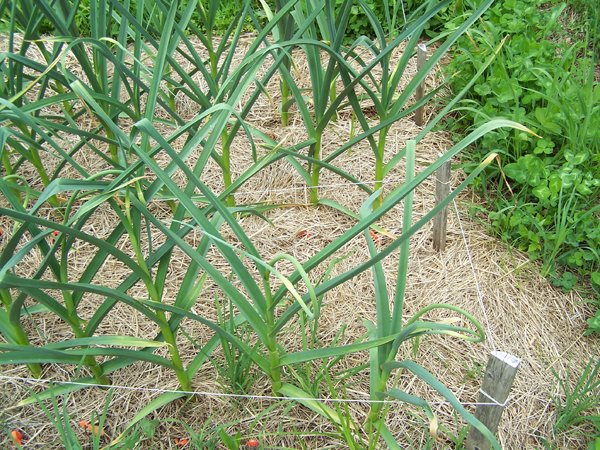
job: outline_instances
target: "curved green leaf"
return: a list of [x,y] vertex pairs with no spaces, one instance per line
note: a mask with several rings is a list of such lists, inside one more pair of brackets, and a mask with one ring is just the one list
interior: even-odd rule
[[406,369],[410,371],[420,379],[441,394],[468,423],[480,432],[489,442],[492,447],[496,450],[501,450],[501,447],[496,438],[485,425],[484,425],[474,416],[466,410],[452,392],[432,374],[416,363],[411,361],[395,361],[384,364],[384,368],[388,370],[396,369]]

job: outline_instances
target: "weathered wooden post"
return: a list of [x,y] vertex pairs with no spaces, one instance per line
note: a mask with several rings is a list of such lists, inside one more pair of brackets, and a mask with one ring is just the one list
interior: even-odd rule
[[[498,428],[501,417],[506,405],[512,385],[521,362],[519,358],[504,352],[498,351],[493,351],[490,356],[480,392],[478,403],[487,403],[490,405],[478,405],[475,414],[476,418],[481,422],[496,436]],[[471,427],[467,439],[465,446],[466,450],[488,450],[492,447],[485,437],[475,428]]]
[[[427,48],[425,44],[419,44],[417,47],[417,71],[421,70],[427,61]],[[422,126],[424,122],[424,105],[423,105],[416,109],[415,116],[415,122],[418,126]],[[425,88],[425,80],[419,84],[416,90],[415,95],[415,100],[416,102],[420,101],[423,97]]]
[[[436,251],[442,251],[445,249],[446,241],[446,235],[448,208],[444,207],[433,219],[433,246]],[[436,205],[438,204],[448,196],[450,188],[451,161],[447,161],[440,167],[436,173]]]

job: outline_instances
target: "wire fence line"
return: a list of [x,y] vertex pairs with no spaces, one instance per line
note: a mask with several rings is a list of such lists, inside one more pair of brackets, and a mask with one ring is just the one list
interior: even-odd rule
[[[348,404],[352,403],[371,404],[405,404],[409,402],[393,399],[377,400],[373,400],[369,398],[361,399],[336,398],[294,397],[267,395],[239,394],[213,392],[209,391],[186,391],[174,389],[168,389],[148,387],[116,385],[106,385],[94,383],[88,383],[73,381],[58,381],[49,379],[0,375],[0,380],[12,381],[27,384],[48,384],[66,386],[71,386],[94,387],[105,389],[154,393],[159,394],[170,393],[202,397],[246,399],[268,401],[317,401],[325,403],[329,403]],[[506,406],[507,402],[499,403],[488,396],[491,402],[458,402],[463,406]],[[427,404],[438,406],[452,406],[452,403],[445,401],[432,401]],[[366,393],[360,393],[366,396],[370,395]]]

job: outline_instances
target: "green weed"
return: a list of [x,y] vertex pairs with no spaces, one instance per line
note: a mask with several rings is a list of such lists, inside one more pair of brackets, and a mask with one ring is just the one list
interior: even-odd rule
[[[581,427],[585,428],[588,439],[600,438],[600,414],[597,413],[600,406],[600,360],[591,359],[587,364],[580,375],[573,379],[573,374],[569,373],[563,379],[553,370],[553,374],[558,381],[561,393],[553,399],[556,409],[556,419],[553,430],[557,433],[572,432]],[[589,429],[593,430],[590,436]]]
[[[498,149],[502,164],[487,170],[479,185],[489,201],[489,222],[502,238],[528,253],[532,259],[543,261],[542,273],[565,290],[570,290],[583,279],[583,286],[592,286],[588,296],[599,298],[600,234],[598,230],[600,185],[600,91],[594,78],[595,57],[588,49],[588,41],[568,45],[555,42],[562,34],[558,21],[566,6],[560,3],[543,12],[540,1],[513,0],[509,2],[499,2],[486,13],[482,22],[469,31],[469,37],[461,40],[462,48],[448,68],[451,85],[459,90],[481,66],[481,61],[506,39],[494,62],[485,70],[460,108],[461,119],[455,124],[459,130],[467,123],[478,124],[492,117],[503,116],[526,124],[542,138],[514,131],[508,149]],[[503,130],[487,135],[474,150],[475,160],[496,147],[495,140],[507,134]]]
[[[356,56],[365,39],[347,42],[354,1],[344,0],[337,10],[332,0],[282,1],[264,24],[250,1],[246,0],[220,40],[216,40],[221,2],[124,1],[108,0],[90,2],[90,35],[83,38],[75,20],[77,0],[29,0],[21,2],[0,2],[0,17],[11,17],[10,43],[0,62],[0,156],[6,172],[0,180],[1,214],[13,225],[0,258],[0,364],[27,364],[34,376],[41,376],[40,364],[77,365],[89,369],[91,376],[73,376],[78,385],[53,387],[20,403],[29,404],[81,389],[88,383],[110,384],[109,374],[140,361],[163,367],[176,378],[180,390],[163,393],[141,408],[114,444],[126,439],[129,430],[143,424],[151,432],[147,417],[162,406],[188,395],[202,366],[222,351],[221,374],[233,392],[248,392],[255,374],[265,376],[274,395],[289,397],[347,431],[353,425],[345,410],[328,407],[318,396],[334,363],[349,354],[370,351],[371,399],[395,398],[416,406],[432,421],[436,418],[427,402],[392,386],[394,373],[409,371],[449,401],[465,420],[486,435],[494,448],[500,448],[495,438],[438,379],[416,362],[399,358],[402,343],[440,334],[478,343],[484,338],[482,327],[470,313],[448,304],[431,304],[405,319],[404,310],[410,239],[496,158],[489,154],[448,197],[412,224],[412,195],[440,166],[489,133],[502,128],[530,134],[528,127],[503,118],[482,123],[421,172],[415,172],[416,145],[468,89],[464,90],[385,166],[383,155],[387,127],[414,111],[408,100],[427,73],[493,1],[485,0],[447,35],[429,61],[398,95],[395,90],[426,22],[451,3],[447,0],[423,4],[403,29],[389,41],[368,1],[357,2],[378,35],[368,62]],[[300,173],[310,190],[312,203],[333,206],[317,196],[320,172],[327,169],[352,182],[360,181],[336,165],[335,158],[362,141],[368,141],[378,160],[374,172],[381,177],[403,160],[407,163],[405,181],[386,195],[366,187],[369,197],[350,214],[356,223],[304,261],[284,252],[266,258],[243,226],[240,213],[259,212],[250,205],[235,205],[233,193],[268,166],[284,157]],[[325,347],[317,338],[322,297],[369,269],[373,273],[376,319],[362,339],[346,345],[337,340]],[[281,75],[308,138],[286,148],[246,121],[272,77]],[[116,306],[127,308],[152,326],[151,339],[102,334]],[[328,126],[348,104],[363,129],[323,157],[322,139]],[[404,210],[401,235],[377,248],[368,230],[402,202]],[[38,321],[41,313],[52,315],[67,325],[74,338],[41,342],[22,321]],[[386,423],[386,407],[374,402],[365,425],[370,438],[383,439],[390,448],[400,447]],[[368,259],[331,275],[331,265],[351,241],[363,235],[369,251]],[[302,90],[285,63],[293,48],[304,51],[311,75],[310,93]],[[184,320],[196,321],[213,334],[188,354],[183,353]],[[243,137],[251,162],[241,175],[232,171],[231,143]],[[208,279],[218,294],[214,296],[217,318],[195,307]],[[238,62],[235,54],[248,19],[258,30]],[[187,260],[170,297],[166,287],[172,264],[183,255]],[[119,264],[121,278],[110,284],[97,275],[109,260]],[[381,261],[397,250],[401,251],[393,281],[387,280]],[[78,242],[93,248],[93,256],[79,272],[75,270]],[[461,325],[428,319],[430,311],[447,310],[463,319]],[[218,193],[205,182],[212,163],[221,171],[223,188]],[[397,68],[390,65],[390,54],[408,38],[409,46]],[[218,438],[232,449],[240,444],[237,432],[221,429]],[[93,220],[109,217],[110,228],[106,237],[95,236]],[[302,347],[288,348],[285,337],[301,328]],[[52,23],[56,38],[40,40],[42,19]],[[177,108],[179,100],[193,104],[193,117],[184,119]],[[372,121],[362,109],[361,100],[374,102],[378,116]],[[83,148],[104,170],[77,162]],[[384,84],[371,86],[372,69],[382,67]],[[40,181],[23,180],[22,169],[32,165]],[[290,25],[293,17],[293,34],[278,34],[280,21]],[[35,45],[43,57],[41,63],[28,56],[28,48]],[[40,255],[32,271],[23,271],[32,254]],[[64,423],[56,423],[67,441],[72,433]],[[163,202],[170,206],[168,218],[156,207]],[[565,209],[580,204],[564,196]],[[91,311],[82,307],[89,298],[96,298]],[[191,37],[200,41],[205,51],[197,50]],[[27,36],[22,42],[14,38],[20,31]],[[196,14],[202,18],[202,27],[193,22]],[[287,276],[277,266],[287,264]],[[202,237],[190,241],[192,231]],[[477,78],[468,76],[467,87]]]

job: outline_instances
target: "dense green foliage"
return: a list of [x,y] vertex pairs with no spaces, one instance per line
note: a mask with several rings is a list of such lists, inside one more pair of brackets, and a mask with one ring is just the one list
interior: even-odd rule
[[574,25],[579,25],[583,30],[584,34],[589,34],[590,42],[595,50],[597,55],[600,55],[600,9],[596,0],[573,0],[569,3],[581,17],[578,24],[571,24]]
[[[424,3],[436,3],[431,1],[423,2],[412,0],[405,1],[393,0],[388,0],[387,5],[385,1],[375,0],[365,0],[365,4],[369,7],[383,26],[387,34],[391,35],[393,30],[398,31],[404,26],[409,18],[408,16]],[[374,33],[367,14],[364,9],[355,2],[351,9],[346,32],[348,40],[362,35],[373,36]],[[220,1],[214,27],[216,34],[223,34],[242,10],[242,2],[230,2]],[[78,0],[74,20],[82,36],[90,36],[90,0]],[[259,19],[263,22],[267,19],[265,15],[261,14],[262,2],[272,9],[276,7],[276,0],[253,0],[253,5]],[[158,9],[149,2],[143,2],[144,13],[147,18],[159,15]],[[436,30],[440,28],[442,22],[439,16],[431,19],[425,26],[426,30]],[[191,18],[191,23],[202,30],[205,25],[200,14],[194,14]],[[53,33],[53,26],[46,20],[41,28],[44,33]],[[135,0],[130,0],[130,11],[135,14],[139,3]],[[251,20],[247,20],[245,27],[246,31],[257,31]],[[338,13],[345,0],[335,0],[335,7]],[[206,8],[210,4],[208,0],[198,2]],[[117,32],[116,25],[111,32],[114,36]],[[181,5],[187,5],[190,0],[183,0]],[[454,12],[446,6],[443,10]]]
[[543,274],[550,277],[556,285],[570,290],[581,276],[591,281],[597,295],[600,284],[600,230],[598,226],[600,186],[600,89],[594,79],[594,53],[590,48],[594,40],[586,36],[569,42],[561,32],[565,6],[560,4],[550,7],[540,0],[513,0],[496,3],[461,42],[461,47],[447,71],[454,89],[460,89],[473,75],[492,52],[497,51],[497,58],[478,81],[460,110],[460,118],[453,124],[461,129],[499,116],[506,117],[527,125],[539,134],[540,139],[516,131],[507,150],[497,148],[497,141],[507,133],[501,131],[490,134],[473,149],[472,158],[476,160],[491,151],[498,150],[501,155],[501,165],[487,172],[480,185],[488,200],[489,218],[494,229],[507,241],[543,262]]
[[[443,39],[426,64],[402,84],[426,23],[451,1],[426,2],[397,35],[390,36],[390,21],[380,22],[365,0],[280,0],[274,8],[248,0],[220,34],[222,12],[228,8],[223,1],[97,0],[85,4],[76,0],[23,0],[14,3],[0,2],[0,16],[10,30],[5,52],[0,55],[0,213],[7,230],[0,253],[0,365],[26,364],[32,376],[52,376],[56,365],[86,368],[70,375],[79,384],[52,387],[21,402],[27,405],[81,389],[90,382],[109,386],[114,372],[140,361],[162,368],[177,380],[180,391],[166,391],[144,406],[129,423],[130,428],[159,407],[186,396],[209,359],[216,358],[233,392],[250,390],[253,376],[264,378],[274,395],[291,398],[341,428],[354,421],[351,411],[336,410],[321,400],[322,381],[330,377],[331,363],[369,349],[368,374],[372,402],[362,431],[370,447],[401,448],[385,420],[388,408],[379,401],[390,397],[415,406],[434,424],[438,422],[428,402],[394,387],[397,372],[411,373],[443,397],[497,449],[497,440],[432,373],[410,359],[426,335],[444,335],[473,343],[484,340],[483,328],[470,312],[446,303],[430,303],[404,316],[411,237],[446,206],[494,159],[490,155],[444,199],[413,223],[412,194],[438,168],[487,133],[504,126],[530,132],[525,126],[504,119],[484,123],[428,166],[416,174],[416,147],[451,108],[452,102],[391,157],[386,142],[387,130],[400,119],[413,116],[415,91],[435,65],[493,2],[486,0]],[[301,260],[289,253],[271,254],[259,249],[240,214],[260,214],[281,205],[237,202],[235,194],[268,166],[283,160],[303,179],[313,205],[336,208],[355,223]],[[339,339],[322,343],[319,336],[322,300],[330,291],[369,270],[373,281],[373,321],[364,320],[365,334],[351,344]],[[277,141],[258,127],[251,117],[261,96],[275,98],[266,88],[274,77],[280,83],[282,128],[290,115],[304,128],[300,142]],[[341,205],[319,193],[319,175],[328,170],[364,191],[361,205]],[[361,142],[366,142],[365,162],[373,161],[376,182],[374,189],[337,158]],[[114,335],[109,320],[117,306],[146,321],[148,336]],[[368,231],[402,202],[402,233],[378,247]],[[357,124],[355,132],[322,150],[322,142],[342,108],[349,108]],[[350,23],[358,5],[367,18],[374,39],[351,39]],[[333,271],[355,238],[364,239],[366,258]],[[404,182],[384,194],[380,182],[404,160]],[[61,321],[69,337],[37,334],[47,316]],[[309,85],[294,75],[291,60],[301,53],[309,73]],[[185,330],[190,321],[204,326],[211,336],[199,341]],[[393,274],[384,272],[383,259],[399,251]],[[117,276],[102,277],[107,260],[120,264]],[[83,260],[77,250],[80,243],[89,247],[94,256]],[[94,220],[107,222],[104,238],[98,238]],[[244,167],[237,171],[231,162],[243,152]],[[461,318],[454,323],[436,315],[440,312]],[[248,21],[257,32],[243,39]],[[357,49],[372,52],[372,58],[357,57]],[[373,103],[374,115],[364,110],[364,100]],[[299,336],[299,345],[288,345],[291,334]],[[205,179],[217,176],[221,182],[211,186]],[[420,101],[422,105],[436,94],[433,90]],[[392,55],[402,52],[399,62],[392,62]],[[52,31],[52,39],[42,39],[46,30]],[[286,263],[287,275],[277,268]]]
[[[215,31],[219,34],[225,33],[229,26],[236,21],[236,16],[241,13],[243,6],[243,2],[220,2],[218,11],[215,20]],[[75,13],[73,17],[74,22],[81,36],[89,36],[91,31],[90,12],[90,0],[79,0],[73,3]],[[128,9],[136,16],[138,7],[141,3],[147,23],[151,23],[156,19],[161,18],[160,9],[152,2],[140,2],[134,0],[130,0]],[[206,26],[200,13],[194,13],[191,18],[190,23],[194,26],[202,29]],[[51,34],[55,32],[55,28],[51,22],[44,19],[39,30],[45,34]],[[245,26],[245,31],[256,31],[251,20],[247,20]],[[118,25],[113,23],[110,31],[111,37],[116,37],[118,30]],[[203,0],[198,3],[206,9],[210,0]],[[149,28],[156,36],[160,36],[160,29],[156,28]],[[181,0],[181,6],[187,6],[191,0]],[[257,10],[260,10],[260,4],[259,0],[255,0],[254,4]],[[272,4],[274,0],[268,0],[268,4]],[[3,26],[7,31],[8,29],[5,22]],[[8,21],[8,15],[4,19]]]
[[588,362],[583,371],[578,377],[568,373],[566,378],[561,378],[553,369],[553,374],[557,380],[561,391],[560,395],[554,398],[557,414],[557,418],[554,426],[555,432],[562,432],[577,427],[587,430],[591,449],[595,449],[600,441],[600,415],[597,411],[600,404],[600,359],[591,358]]
[[[370,399],[394,398],[421,408],[433,425],[437,420],[427,402],[393,387],[395,372],[410,372],[444,397],[469,424],[479,428],[498,449],[499,444],[438,379],[403,353],[406,342],[417,346],[425,335],[441,334],[477,343],[484,338],[482,327],[471,314],[449,304],[430,304],[404,318],[410,237],[484,170],[496,151],[503,163],[480,182],[489,195],[490,220],[503,237],[544,261],[543,271],[564,288],[570,288],[579,274],[599,285],[598,248],[600,92],[594,81],[593,38],[556,49],[553,43],[562,6],[540,13],[540,2],[521,0],[499,2],[461,44],[462,49],[450,67],[452,85],[459,94],[391,159],[385,139],[390,126],[415,111],[411,102],[418,85],[492,2],[468,1],[284,0],[263,2],[104,0],[26,0],[0,3],[0,16],[11,37],[0,63],[0,159],[3,169],[0,212],[10,226],[0,257],[0,364],[26,364],[34,377],[42,375],[42,363],[86,367],[91,376],[74,379],[84,384],[45,391],[37,400],[82,388],[86,382],[110,384],[112,373],[139,360],[169,369],[183,391],[190,391],[202,365],[221,352],[217,367],[234,392],[249,392],[254,377],[265,376],[274,394],[294,399],[340,428],[354,420],[349,411],[333,409],[320,401],[320,382],[330,376],[330,362],[369,349]],[[266,167],[285,158],[309,187],[312,204],[338,208],[355,220],[355,225],[304,261],[284,253],[262,256],[239,219],[241,213],[262,214],[254,205],[236,204],[235,192]],[[365,322],[366,336],[348,345],[337,339],[325,346],[317,339],[322,299],[329,291],[368,270],[372,271],[376,322]],[[361,141],[367,141],[374,158],[375,188],[364,186],[365,202],[352,212],[319,195],[319,174],[328,170],[358,186],[358,176],[336,165],[337,157]],[[481,162],[445,201],[412,224],[412,193],[435,169],[485,135],[470,159]],[[289,147],[260,131],[247,119],[272,77],[280,77],[282,126],[291,114],[305,127],[306,140]],[[420,173],[415,173],[415,147],[473,84],[479,69],[484,72],[461,109],[456,125],[462,137],[471,125],[475,130]],[[102,327],[117,304],[145,318],[155,331],[152,339],[104,334]],[[351,108],[358,132],[323,156],[321,139],[342,106]],[[363,426],[368,444],[400,448],[385,421],[387,409],[375,402]],[[402,235],[377,248],[369,231],[382,216],[403,203]],[[437,50],[404,88],[400,83],[420,37],[440,31]],[[68,326],[73,339],[43,340],[22,323],[51,314]],[[370,254],[365,262],[332,274],[342,247],[362,235]],[[175,253],[183,253],[190,261],[172,299],[164,290]],[[231,143],[243,138],[252,161],[242,174],[231,171]],[[405,182],[386,196],[378,190],[385,176],[402,160],[406,162]],[[308,88],[292,77],[290,48],[303,53],[311,74]],[[167,392],[143,407],[129,425],[134,427],[157,408],[184,396],[186,392]],[[124,278],[108,287],[95,275],[110,258],[120,262]],[[218,318],[197,314],[193,308],[209,280]],[[184,319],[202,324],[213,333],[208,342],[198,343],[184,331]],[[107,239],[95,237],[91,221],[108,213],[115,219]],[[79,242],[96,249],[82,274],[74,270]],[[203,181],[212,160],[221,172],[224,190],[216,192]],[[393,291],[383,269],[382,260],[399,249]],[[231,63],[244,30],[256,31],[239,65]],[[42,256],[32,275],[21,270],[33,251]],[[460,323],[430,319],[431,311],[459,315]],[[80,307],[93,294],[99,300],[91,318]],[[301,336],[302,348],[288,348],[285,337],[294,332]],[[356,49],[366,44],[374,59],[356,59]],[[275,268],[281,260],[294,267],[287,277]],[[360,100],[372,101],[375,119],[365,112]],[[158,204],[171,208],[168,220],[156,213]],[[96,165],[77,162],[83,148]],[[193,116],[184,116],[178,105],[192,103]],[[533,138],[525,126],[496,116],[506,117],[532,127],[541,137]],[[202,231],[200,240],[186,241],[192,230]],[[400,62],[391,63],[391,54],[402,47]],[[56,36],[47,44],[39,39],[44,32]],[[31,59],[28,49],[37,48],[41,60]],[[212,253],[227,261],[225,265],[213,264]],[[370,79],[373,68],[383,73],[381,80]],[[35,180],[22,174],[24,166],[35,172]],[[184,176],[180,185],[172,177],[179,170]],[[201,42],[203,54],[193,45],[192,37]],[[74,71],[64,55],[78,62]],[[555,262],[570,269],[563,274]],[[206,88],[193,78],[199,74]],[[507,150],[497,142],[511,142]]]

